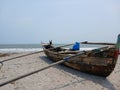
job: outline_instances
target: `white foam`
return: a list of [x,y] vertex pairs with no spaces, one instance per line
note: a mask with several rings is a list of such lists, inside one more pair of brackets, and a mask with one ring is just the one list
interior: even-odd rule
[[[0,49],[0,52],[3,53],[18,53],[27,52],[31,52],[42,51],[44,49],[40,48],[7,48],[3,49]],[[96,48],[80,48],[80,51],[87,50],[92,50]],[[68,49],[70,48],[65,48]]]
[[0,49],[0,52],[5,53],[16,53],[27,52],[31,52],[42,51],[44,49],[40,48],[26,48],[28,49],[24,48],[6,48],[4,49]]

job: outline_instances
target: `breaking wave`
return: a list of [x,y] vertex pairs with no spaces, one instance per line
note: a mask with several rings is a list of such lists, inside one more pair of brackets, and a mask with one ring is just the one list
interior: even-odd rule
[[[0,53],[18,53],[27,52],[31,52],[42,51],[44,49],[40,48],[3,48],[5,49],[0,49]],[[96,48],[80,48],[80,51],[87,50],[91,50]]]
[[5,49],[0,49],[0,52],[3,53],[18,53],[27,52],[31,52],[42,51],[44,49],[40,48],[3,48]]

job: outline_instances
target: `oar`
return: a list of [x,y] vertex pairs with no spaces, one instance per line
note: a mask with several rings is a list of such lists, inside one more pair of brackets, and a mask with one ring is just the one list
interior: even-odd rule
[[[30,55],[35,54],[42,52],[44,51],[42,50],[43,51],[39,51],[31,53],[18,56],[11,58],[5,59],[1,61],[0,62],[3,66],[3,62],[9,61],[14,59],[19,58]],[[66,44],[68,45],[64,45],[56,47],[54,48],[63,47],[69,46],[74,44]]]
[[86,52],[81,52],[83,53],[79,53],[65,58],[64,59],[54,63],[42,68],[35,71],[33,71],[31,72],[20,76],[9,80],[4,82],[0,83],[0,87],[15,81],[23,78],[27,76],[29,76],[36,73],[47,69],[58,64],[59,64],[63,63],[67,61],[71,58],[76,56],[84,54]]

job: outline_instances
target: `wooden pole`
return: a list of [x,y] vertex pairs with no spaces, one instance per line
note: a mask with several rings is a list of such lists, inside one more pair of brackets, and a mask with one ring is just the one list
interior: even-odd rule
[[73,43],[71,44],[69,44],[56,47],[54,48],[63,47],[69,46],[75,44]]
[[59,64],[63,63],[67,61],[71,58],[76,56],[84,54],[84,52],[80,53],[64,58],[64,59],[54,63],[42,68],[35,71],[33,71],[31,72],[17,77],[4,82],[0,83],[0,87],[15,81],[23,78],[27,76],[29,76],[36,73],[47,69],[58,64]]
[[18,56],[11,58],[0,61],[0,63],[1,63],[12,60],[13,59],[19,58],[30,55],[42,52],[44,51],[38,51],[36,52],[35,52],[23,55]]
[[89,44],[102,45],[115,45],[115,43],[107,43],[95,42],[90,42],[84,41],[86,42],[81,42],[81,44]]

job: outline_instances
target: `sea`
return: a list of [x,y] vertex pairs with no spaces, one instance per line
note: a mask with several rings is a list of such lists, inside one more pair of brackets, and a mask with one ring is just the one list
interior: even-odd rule
[[[0,53],[16,53],[27,52],[31,52],[42,51],[43,50],[41,44],[0,44]],[[84,44],[81,44],[80,46],[80,50],[90,50],[100,47],[102,47],[102,45],[90,45],[86,44],[88,45]],[[53,44],[54,47],[63,46],[68,44]],[[63,47],[64,48],[72,48],[72,44],[71,46]]]

